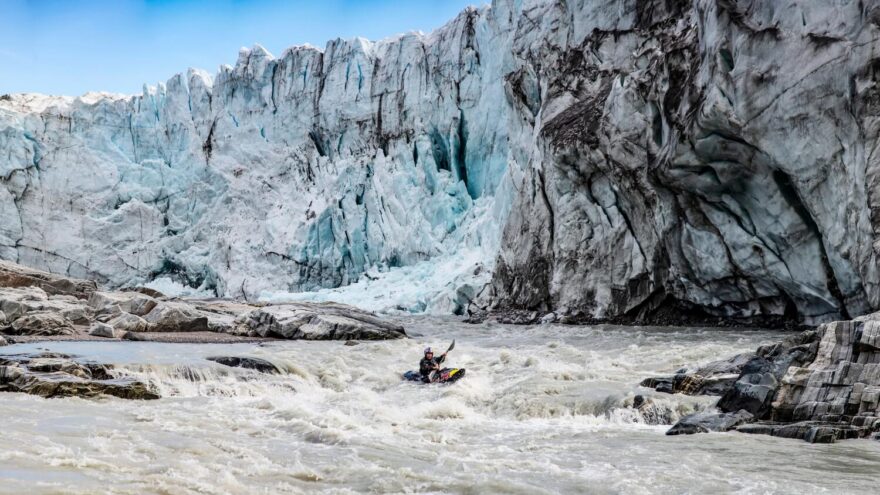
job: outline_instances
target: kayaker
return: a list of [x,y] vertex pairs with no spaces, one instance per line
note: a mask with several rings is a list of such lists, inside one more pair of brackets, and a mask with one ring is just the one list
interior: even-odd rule
[[423,382],[428,383],[432,382],[436,380],[436,372],[440,370],[440,364],[446,359],[446,353],[443,354],[436,358],[435,358],[431,348],[427,347],[424,351],[424,357],[421,359],[419,367]]

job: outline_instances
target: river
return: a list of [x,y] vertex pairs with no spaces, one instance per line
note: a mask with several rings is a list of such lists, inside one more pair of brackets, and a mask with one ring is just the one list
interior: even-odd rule
[[[672,418],[711,405],[714,399],[655,394],[638,386],[640,379],[732,355],[780,338],[780,333],[754,330],[596,326],[540,326],[470,325],[446,318],[415,317],[401,320],[413,339],[345,346],[342,342],[281,342],[265,344],[173,344],[118,342],[41,343],[0,348],[6,354],[46,349],[119,366],[117,373],[151,382],[163,397],[154,401],[47,399],[21,394],[0,394],[0,493],[118,493],[122,494],[287,493],[629,493],[874,493],[880,468],[880,442],[861,440],[818,446],[799,441],[734,433],[667,437],[668,425],[652,425],[628,406],[636,393],[654,397],[657,409]],[[457,342],[447,364],[468,369],[465,378],[453,385],[427,386],[400,381],[400,372],[416,367],[425,344],[443,350],[454,337]],[[253,356],[268,359],[286,371],[279,376],[223,367],[203,359],[213,355]]]

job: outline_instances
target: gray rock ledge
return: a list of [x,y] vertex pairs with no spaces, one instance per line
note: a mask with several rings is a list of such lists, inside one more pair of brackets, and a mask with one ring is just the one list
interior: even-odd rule
[[176,299],[145,291],[102,291],[86,281],[68,279],[0,261],[0,334],[17,336],[16,341],[112,339],[179,342],[202,342],[271,339],[334,340],[380,340],[406,338],[406,331],[401,325],[386,321],[374,314],[345,304],[303,302],[276,304],[247,303],[220,299]]

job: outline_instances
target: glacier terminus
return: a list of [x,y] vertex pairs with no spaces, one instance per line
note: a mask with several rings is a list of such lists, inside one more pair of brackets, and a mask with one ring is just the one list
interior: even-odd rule
[[252,300],[337,300],[385,311],[479,314],[510,310],[598,319],[628,318],[641,321],[716,317],[758,322],[787,317],[810,325],[879,309],[877,158],[878,97],[876,54],[880,8],[871,2],[675,1],[595,0],[496,0],[483,8],[470,8],[431,34],[412,33],[377,41],[333,39],[323,48],[295,46],[275,57],[259,46],[241,50],[237,63],[212,74],[193,69],[131,96],[93,93],[74,98],[11,93],[0,98],[0,258],[118,288],[148,283],[211,295]]

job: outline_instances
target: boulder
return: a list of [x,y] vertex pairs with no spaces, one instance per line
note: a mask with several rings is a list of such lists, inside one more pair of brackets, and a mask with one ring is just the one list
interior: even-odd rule
[[38,311],[43,307],[42,303],[48,300],[48,296],[42,289],[36,288],[0,288],[0,311],[3,311],[8,321],[11,321],[31,311]]
[[759,348],[755,356],[742,367],[740,376],[732,387],[719,399],[718,406],[722,411],[732,412],[742,409],[750,412],[758,419],[769,419],[773,408],[772,402],[775,397],[784,377],[791,368],[796,368],[803,364],[814,360],[819,346],[819,335],[811,330],[786,339],[779,343]]
[[81,365],[68,356],[42,355],[38,355],[30,359],[22,362],[30,372],[49,373],[63,373],[80,378],[91,378],[92,373],[90,368]]
[[651,425],[667,425],[673,422],[678,416],[678,412],[671,406],[637,394],[633,399],[632,408],[636,410],[644,423]]
[[116,332],[141,332],[146,331],[150,328],[150,324],[145,319],[123,311],[113,318],[107,321],[106,324],[111,326]]
[[225,366],[240,368],[251,369],[263,373],[276,374],[281,372],[275,365],[264,359],[249,357],[221,356],[207,357],[206,359]]
[[93,314],[90,308],[78,304],[77,306],[61,310],[60,313],[63,317],[75,324],[86,325],[91,321]]
[[92,398],[102,396],[111,396],[124,399],[135,400],[147,400],[158,399],[160,396],[143,383],[135,381],[102,381],[83,379],[63,373],[46,373],[37,374],[23,373],[10,380],[3,377],[4,373],[0,370],[0,391],[8,391],[32,394],[47,398],[70,397],[77,397]]
[[0,309],[5,315],[7,320],[14,320],[31,312],[54,312],[77,324],[87,324],[92,317],[92,310],[80,300],[72,296],[59,295],[49,295],[41,289],[36,287],[26,287],[22,288],[0,288]]
[[147,314],[155,308],[158,302],[154,297],[137,292],[112,292],[96,291],[91,294],[88,301],[88,305],[95,310],[96,314],[114,314],[120,311],[141,317]]
[[245,315],[254,309],[256,305],[234,301],[214,299],[207,300],[203,299],[187,299],[186,303],[190,304],[201,316],[207,318],[209,331],[234,335],[245,335],[256,336],[256,333],[250,333],[248,329],[239,329],[236,320],[240,320]]
[[110,365],[81,364],[68,357],[24,356],[17,356],[12,358],[3,359],[0,365],[0,392],[19,392],[50,398],[75,396],[89,398],[103,396],[112,396],[125,399],[136,399],[141,400],[156,399],[160,398],[149,386],[139,381],[114,378],[109,371]]
[[739,377],[739,374],[722,374],[710,376],[704,376],[697,374],[688,374],[684,373],[665,377],[653,377],[643,380],[639,385],[654,389],[659,392],[674,394],[675,393],[681,393],[687,395],[722,395],[733,386]]
[[8,345],[9,343],[1,334],[0,337],[0,347]]
[[739,425],[752,421],[754,417],[751,413],[742,410],[734,413],[714,412],[698,412],[690,414],[682,418],[665,433],[668,435],[673,435],[728,431],[733,429]]
[[167,296],[160,291],[147,287],[140,286],[136,287],[122,289],[123,292],[135,292],[143,294],[156,299],[164,298]]
[[772,401],[782,377],[791,366],[812,359],[817,348],[815,331],[808,331],[786,339],[779,343],[762,347],[753,353],[743,353],[729,359],[716,361],[693,369],[685,368],[679,370],[672,376],[647,378],[641,382],[642,386],[652,388],[659,392],[693,395],[721,395],[718,406],[721,411],[733,413],[744,410],[763,420],[768,415]]
[[729,429],[733,427],[738,431],[799,439],[815,443],[828,443],[843,439],[867,437],[880,431],[880,322],[880,315],[874,313],[851,321],[830,322],[772,345],[760,347],[741,368],[739,377],[717,403],[718,412],[693,415],[684,418],[670,430],[669,434],[691,433]]
[[67,335],[72,335],[76,333],[71,322],[59,314],[46,312],[34,312],[18,318],[12,322],[11,326],[7,331],[13,334],[20,335],[44,336]]
[[720,400],[717,406],[723,410],[729,411],[741,409],[762,417],[770,407],[770,402],[773,398],[779,385],[778,379],[772,368],[772,363],[757,356],[743,371],[742,375],[734,380],[732,389],[728,390]]
[[31,287],[38,287],[48,294],[57,295],[70,295],[82,299],[86,298],[97,289],[95,282],[70,278],[56,275],[46,272],[29,268],[13,263],[5,261],[0,261],[0,287],[14,288]]
[[648,378],[642,381],[640,385],[665,393],[682,393],[688,395],[724,395],[734,384],[738,380],[743,366],[750,361],[755,354],[743,353],[728,359],[711,362],[705,365],[692,369],[684,368],[677,371],[675,375]]
[[252,310],[239,316],[236,321],[235,333],[265,337],[293,338],[301,326],[308,322],[314,317],[316,313],[297,307],[283,305],[277,306],[268,306]]
[[374,325],[353,317],[329,314],[331,315],[318,314],[308,322],[300,326],[291,338],[296,338],[310,340],[378,340],[402,338],[406,335],[402,330],[398,331]]
[[124,337],[127,331],[118,330],[109,324],[98,322],[92,324],[89,330],[89,335],[106,338],[120,339]]
[[208,321],[208,317],[190,305],[182,302],[160,302],[147,314],[143,318],[148,324],[150,332],[186,332],[209,331]]
[[[492,318],[499,323],[517,325],[531,325],[539,322],[539,314],[537,311],[533,311],[517,309],[509,309],[501,311],[493,311],[491,315]],[[566,323],[563,319],[562,323]]]
[[400,325],[378,317],[373,313],[345,304],[329,302],[322,303],[299,303],[305,308],[320,315],[334,315],[357,321],[369,327],[374,327],[374,331],[379,335],[384,335],[381,338],[391,339],[402,338],[406,337],[405,329]]

